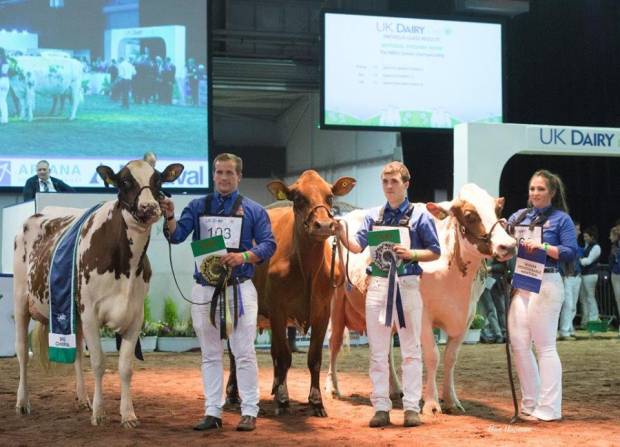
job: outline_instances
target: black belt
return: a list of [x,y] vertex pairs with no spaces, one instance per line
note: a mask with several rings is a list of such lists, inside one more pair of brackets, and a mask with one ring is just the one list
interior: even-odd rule
[[559,273],[559,269],[556,267],[545,267],[544,269],[544,273]]

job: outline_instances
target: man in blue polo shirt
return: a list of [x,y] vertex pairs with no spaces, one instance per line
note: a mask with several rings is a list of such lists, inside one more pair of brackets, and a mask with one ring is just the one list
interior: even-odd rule
[[[419,405],[422,388],[422,367],[420,338],[422,310],[423,306],[419,288],[419,278],[422,272],[418,262],[439,259],[440,246],[434,221],[421,207],[415,206],[406,199],[411,175],[405,165],[399,162],[391,162],[384,166],[381,176],[383,191],[387,201],[385,205],[370,210],[354,239],[347,240],[343,226],[339,225],[337,233],[347,248],[355,253],[360,253],[369,243],[369,232],[382,230],[397,229],[400,235],[400,244],[383,244],[382,255],[373,257],[373,263],[367,272],[372,275],[366,297],[366,322],[370,353],[369,373],[372,384],[371,400],[375,413],[369,423],[370,427],[383,427],[390,423],[389,412],[393,406],[389,396],[389,367],[388,360],[393,326],[398,332],[402,357],[402,368],[404,427],[420,426]],[[394,276],[396,263],[401,264]]]
[[[228,252],[220,261],[232,269],[232,285],[228,286],[226,295],[231,302],[237,294],[238,306],[230,305],[236,309],[236,325],[229,337],[230,347],[237,361],[236,373],[241,401],[241,419],[237,427],[238,431],[254,431],[259,408],[258,369],[254,346],[257,324],[257,292],[251,280],[255,270],[254,264],[266,261],[273,255],[276,245],[269,218],[264,208],[257,203],[239,194],[238,188],[242,175],[242,160],[236,155],[225,153],[215,157],[213,175],[215,193],[191,201],[184,209],[179,219],[175,219],[173,202],[167,198],[162,200],[161,205],[166,218],[170,242],[177,244],[185,240],[191,232],[193,240],[206,239],[212,234],[223,234]],[[192,301],[207,305],[192,304],[191,311],[193,325],[200,342],[202,355],[202,370],[205,399],[205,418],[193,429],[200,430],[218,429],[222,427],[221,413],[224,402],[223,387],[223,368],[222,359],[223,351],[220,328],[210,323],[210,306],[216,287],[208,283],[199,271],[195,271],[194,277],[196,282],[192,290]],[[218,302],[216,314],[220,315]]]

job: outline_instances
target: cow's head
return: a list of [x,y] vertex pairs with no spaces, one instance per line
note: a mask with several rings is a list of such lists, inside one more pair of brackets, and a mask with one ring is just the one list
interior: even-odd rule
[[296,182],[288,187],[281,181],[272,181],[267,187],[277,200],[289,200],[293,202],[296,222],[303,225],[304,229],[311,238],[318,240],[324,240],[328,237],[334,235],[336,226],[332,213],[333,197],[348,194],[356,184],[356,179],[349,177],[341,177],[332,185],[328,183],[314,170],[308,170],[301,175]]
[[497,198],[491,197],[486,191],[474,184],[466,184],[461,190],[457,198],[450,202],[440,204],[431,202],[427,204],[428,211],[440,220],[452,215],[456,219],[461,235],[480,253],[486,256],[492,256],[502,262],[511,258],[515,254],[516,242],[505,230],[505,221],[500,218],[505,201],[503,197]]
[[184,169],[184,165],[177,163],[170,164],[161,173],[157,171],[147,163],[141,160],[135,160],[128,163],[116,175],[110,167],[102,165],[97,168],[97,172],[103,180],[105,184],[114,186],[118,188],[118,198],[120,207],[128,211],[140,224],[151,224],[158,220],[161,215],[161,211],[158,200],[162,197],[162,183],[175,181]]

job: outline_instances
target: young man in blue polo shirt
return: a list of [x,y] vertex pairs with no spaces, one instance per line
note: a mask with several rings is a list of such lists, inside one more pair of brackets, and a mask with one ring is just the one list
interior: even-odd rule
[[419,278],[422,270],[418,262],[439,259],[440,246],[433,218],[421,207],[415,206],[407,200],[407,191],[410,181],[410,173],[404,164],[395,161],[384,166],[381,176],[383,192],[387,200],[385,205],[370,210],[354,239],[346,240],[344,228],[340,225],[338,229],[339,236],[347,248],[355,253],[361,253],[369,243],[369,231],[396,229],[400,235],[400,244],[383,244],[382,254],[374,258],[368,273],[372,275],[366,297],[366,322],[370,353],[369,373],[372,384],[371,400],[375,413],[369,423],[370,427],[381,427],[390,424],[389,412],[393,406],[389,396],[389,366],[388,362],[392,331],[394,327],[398,331],[402,356],[404,427],[420,426],[419,405],[422,389],[422,368],[420,335],[423,304],[419,288]]
[[[252,431],[255,427],[259,400],[258,369],[254,344],[257,326],[257,292],[251,280],[255,271],[254,264],[266,261],[273,255],[276,245],[269,218],[264,208],[257,203],[239,194],[238,188],[242,174],[242,160],[235,155],[225,153],[215,157],[213,175],[215,193],[191,201],[184,209],[179,219],[175,219],[173,202],[167,198],[160,203],[165,214],[170,242],[176,244],[185,240],[191,232],[193,240],[205,239],[214,234],[223,234],[228,253],[221,257],[221,262],[233,269],[227,292],[229,302],[237,297],[237,304],[230,302],[230,308],[236,310],[234,330],[228,336],[231,350],[235,357],[237,366],[236,371],[241,401],[241,419],[237,427],[237,431]],[[205,419],[193,428],[199,431],[222,428],[221,414],[224,402],[223,387],[223,348],[220,328],[210,323],[210,305],[191,304],[191,312],[193,325],[200,342],[202,355],[202,370],[205,399]],[[196,271],[194,275],[196,282],[192,290],[192,302],[211,303],[216,287],[207,283],[201,273]],[[215,315],[220,315],[220,302]]]

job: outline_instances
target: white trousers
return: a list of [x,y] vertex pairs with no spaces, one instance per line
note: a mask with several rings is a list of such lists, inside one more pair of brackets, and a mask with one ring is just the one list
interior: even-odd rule
[[[237,326],[229,336],[230,346],[236,361],[236,371],[239,394],[241,401],[241,414],[257,417],[259,406],[258,368],[254,343],[256,337],[257,321],[257,293],[252,281],[247,280],[240,285],[241,295],[244,313],[238,320]],[[202,358],[202,374],[205,399],[205,415],[212,416],[220,418],[225,400],[223,390],[223,363],[224,341],[220,339],[219,303],[216,314],[216,326],[212,325],[209,319],[210,305],[193,305],[191,307],[192,322],[200,343]],[[210,303],[214,288],[210,286],[205,287],[195,284],[192,290],[192,301]],[[227,291],[231,312],[233,308],[233,286],[228,286]]]
[[[510,333],[511,346],[521,387],[522,396],[521,411],[544,420],[561,419],[562,387],[562,367],[556,348],[556,334],[559,316],[563,300],[563,282],[559,273],[545,273],[539,295],[518,288],[511,303],[508,321]],[[531,349],[534,342],[538,364]]]
[[582,275],[582,283],[580,295],[582,315],[581,326],[586,326],[588,321],[594,321],[599,319],[599,311],[595,295],[596,286],[598,279],[598,274],[590,274],[588,275]]
[[392,315],[392,324],[385,326],[385,318],[387,301],[388,279],[380,277],[373,277],[370,282],[366,297],[366,317],[367,331],[370,351],[369,368],[369,373],[372,385],[370,399],[375,411],[391,411],[392,403],[389,394],[389,353],[392,337],[392,327],[396,326],[399,337],[402,361],[403,409],[419,412],[422,386],[422,354],[420,340],[422,309],[423,305],[419,289],[419,276],[406,276],[398,279],[403,305],[405,324],[405,328],[399,328],[396,300],[394,300]]
[[617,308],[620,317],[620,274],[612,273],[611,274],[611,281],[614,294]]
[[581,283],[581,278],[578,274],[577,276],[567,276],[563,277],[564,291],[564,300],[562,306],[560,317],[559,334],[561,336],[569,336],[575,334],[573,323],[576,313],[577,305]]
[[8,77],[0,77],[0,124],[4,124],[8,122],[8,112],[7,97],[9,90],[9,81]]

